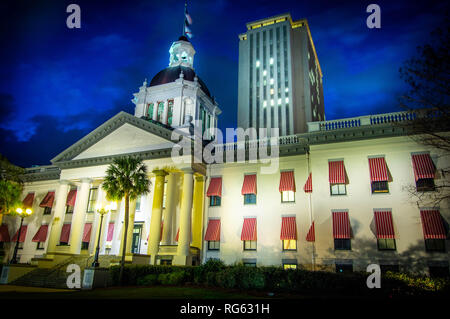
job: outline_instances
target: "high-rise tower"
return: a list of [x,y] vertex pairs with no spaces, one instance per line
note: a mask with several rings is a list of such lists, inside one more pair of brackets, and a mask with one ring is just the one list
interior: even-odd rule
[[306,18],[293,22],[289,13],[253,22],[247,24],[247,32],[239,35],[239,59],[238,102],[238,126],[244,128],[255,127],[259,132],[259,128],[280,128],[279,135],[288,135],[307,131],[307,122],[325,120],[322,79],[322,73]]

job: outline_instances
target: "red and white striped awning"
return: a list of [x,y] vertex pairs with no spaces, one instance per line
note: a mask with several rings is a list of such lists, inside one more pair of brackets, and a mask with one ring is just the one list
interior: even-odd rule
[[112,241],[114,232],[114,225],[115,225],[112,221],[110,224],[109,222],[107,236],[107,241]]
[[55,192],[53,191],[49,192],[47,194],[41,202],[39,206],[42,207],[50,207],[50,209],[53,205],[55,194]]
[[314,220],[311,225],[307,234],[306,239],[309,242],[314,242],[315,240],[315,229]]
[[76,198],[77,194],[77,190],[75,189],[71,190],[70,190],[67,196],[66,205],[69,206],[74,207],[75,205]]
[[69,241],[70,232],[71,228],[71,224],[64,224],[62,227],[60,238],[60,242],[68,243]]
[[389,181],[388,180],[388,174],[386,162],[384,157],[378,157],[374,158],[370,158],[368,159],[370,172],[371,182]]
[[418,179],[435,178],[435,167],[432,160],[430,156],[430,154],[426,153],[422,154],[412,154],[412,161],[415,178],[416,182]]
[[32,240],[34,242],[45,242],[47,237],[48,229],[48,225],[41,225],[41,226],[35,235]]
[[220,219],[210,219],[208,223],[208,224],[205,236],[205,240],[208,241],[220,241]]
[[241,240],[244,241],[256,241],[257,239],[257,233],[256,218],[244,218],[244,221],[241,236]]
[[280,239],[283,240],[297,240],[297,234],[296,217],[282,217],[282,222]]
[[222,187],[222,178],[220,177],[212,177],[207,191],[207,195],[208,197],[213,196],[217,196],[221,197]]
[[344,161],[330,161],[328,162],[329,170],[329,180],[330,184],[344,184],[346,183],[345,170]]
[[349,219],[348,212],[344,211],[340,212],[334,212],[332,213],[333,221],[333,235],[335,239],[347,239],[351,238],[350,223]]
[[377,239],[393,239],[395,238],[395,234],[393,224],[392,215],[391,211],[375,211],[374,214],[376,230],[376,233]]
[[424,237],[426,239],[447,239],[447,233],[444,226],[443,220],[439,211],[437,210],[421,210],[420,212]]
[[[24,242],[26,237],[27,229],[28,228],[27,225],[23,225],[21,229],[20,238],[19,237],[19,242]],[[16,242],[18,237],[19,229],[15,234],[11,240],[12,242]]]
[[251,174],[253,175],[246,175],[244,176],[244,180],[241,192],[242,195],[249,194],[255,194],[255,196],[257,191],[256,178],[256,174]]
[[4,224],[0,226],[0,242],[10,242],[10,239],[8,227],[6,224]]
[[82,241],[83,242],[85,243],[90,241],[91,234],[92,228],[92,223],[87,223],[84,225],[84,229]]
[[25,198],[24,198],[23,202],[22,202],[25,208],[32,208],[34,199],[34,192],[30,192],[30,194],[29,192]]
[[303,188],[305,193],[311,193],[312,191],[312,173],[310,173],[306,182],[304,186],[304,188]]
[[280,192],[287,191],[291,191],[295,192],[296,190],[294,175],[294,171],[283,171],[282,173],[281,171],[280,178],[279,190]]

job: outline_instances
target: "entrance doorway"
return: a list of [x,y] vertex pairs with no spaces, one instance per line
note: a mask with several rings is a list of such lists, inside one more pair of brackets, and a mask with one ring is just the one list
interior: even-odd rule
[[139,254],[140,252],[140,248],[142,232],[143,224],[141,223],[136,223],[138,224],[134,224],[132,242],[132,253]]

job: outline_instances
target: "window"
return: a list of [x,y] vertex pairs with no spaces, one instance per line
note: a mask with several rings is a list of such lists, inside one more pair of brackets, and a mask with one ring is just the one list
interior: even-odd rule
[[43,215],[50,215],[51,213],[52,207],[44,207],[44,210]]
[[293,239],[294,240],[282,240],[283,250],[284,251],[296,251],[297,249],[297,240]]
[[140,211],[141,207],[141,196],[138,196],[136,200],[136,206],[135,211]]
[[257,241],[255,240],[246,240],[242,241],[244,242],[244,251],[252,250],[256,250],[257,246]]
[[219,196],[210,196],[210,206],[220,206],[221,204],[221,197]]
[[256,262],[243,262],[243,265],[247,267],[256,267]]
[[167,123],[168,125],[172,125],[173,114],[173,110],[174,100],[169,100],[168,103],[168,114]]
[[425,239],[425,247],[427,252],[444,252],[446,251],[445,246],[445,239]]
[[87,250],[89,247],[89,242],[82,242],[81,250],[82,249],[83,250]]
[[388,183],[387,181],[376,181],[378,182],[373,182],[371,183],[372,189],[372,193],[387,193],[389,192]]
[[39,250],[43,250],[44,248],[44,242],[37,242],[37,246],[36,249]]
[[330,184],[330,191],[331,195],[346,195],[346,184]]
[[286,270],[293,269],[297,269],[297,264],[288,263],[284,263],[283,265],[283,269]]
[[161,122],[162,120],[163,115],[164,111],[164,102],[158,102],[157,112],[157,116],[156,121]]
[[281,192],[281,202],[285,203],[286,202],[295,202],[295,192],[293,191],[285,191]]
[[165,265],[169,266],[172,265],[172,260],[170,259],[161,259],[160,261],[160,265]]
[[336,264],[336,272],[339,273],[349,273],[353,272],[353,265],[351,264]]
[[244,197],[244,203],[245,205],[250,204],[256,204],[256,194],[245,194]]
[[351,240],[349,239],[344,239],[340,238],[338,239],[334,239],[334,242],[335,250],[351,250]]
[[74,207],[72,206],[66,206],[66,214],[72,214],[74,210]]
[[97,200],[98,188],[91,188],[90,191],[89,196],[88,207],[87,212],[89,213],[93,213],[95,210],[95,205]]
[[153,113],[154,105],[155,104],[152,103],[148,104],[147,116],[151,119],[153,119]]
[[416,182],[416,188],[418,192],[432,191],[436,190],[435,189],[434,179],[430,178],[425,178],[421,179],[418,179]]
[[391,238],[378,238],[377,241],[378,250],[396,250],[396,246],[395,239]]
[[220,248],[220,241],[208,241],[208,250],[219,250]]

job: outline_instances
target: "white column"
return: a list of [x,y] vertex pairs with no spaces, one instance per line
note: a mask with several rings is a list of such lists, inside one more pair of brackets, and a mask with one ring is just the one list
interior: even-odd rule
[[70,254],[80,254],[81,248],[81,244],[84,228],[85,218],[89,197],[90,188],[92,180],[90,179],[82,179],[81,184],[77,192],[77,195],[75,209],[73,213],[70,234]]
[[166,206],[164,210],[164,218],[163,216],[164,224],[161,245],[170,245],[173,240],[175,235],[172,232],[172,221],[174,217],[177,203],[178,194],[177,181],[178,179],[175,173],[170,173],[167,177],[167,181]]
[[67,196],[68,195],[69,183],[67,180],[60,180],[58,189],[56,195],[56,200],[54,213],[50,227],[50,232],[47,249],[47,253],[54,253],[59,242],[61,232],[64,221],[65,212]]
[[156,264],[156,258],[159,250],[159,246],[161,234],[161,223],[162,211],[164,192],[164,186],[165,176],[168,174],[164,171],[160,170],[153,171],[155,178],[153,194],[152,214],[150,224],[150,229],[148,247],[148,254],[151,255],[151,264]]
[[157,118],[157,114],[159,102],[154,102],[153,113],[153,118],[152,118],[155,122]]
[[180,227],[178,244],[177,253],[173,260],[173,264],[178,265],[187,265],[187,257],[189,256],[191,235],[191,222],[193,195],[193,173],[192,169],[188,168],[189,169],[183,169],[184,174],[183,177],[182,196],[180,212],[180,218],[179,223]]

